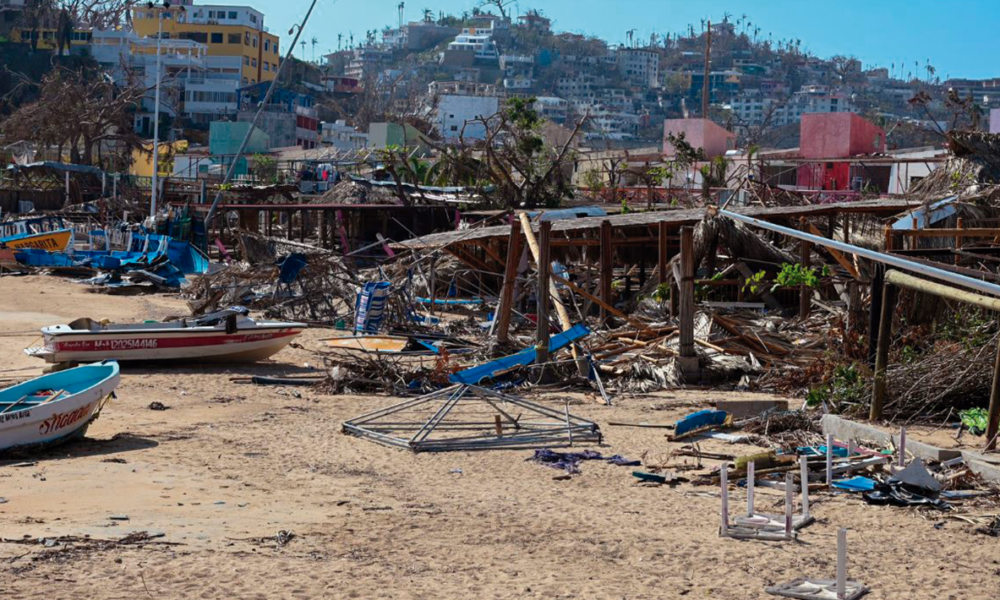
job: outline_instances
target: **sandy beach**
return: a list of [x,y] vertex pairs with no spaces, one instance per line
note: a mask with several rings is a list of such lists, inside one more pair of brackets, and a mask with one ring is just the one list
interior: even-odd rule
[[[766,586],[800,577],[833,578],[837,528],[849,527],[850,577],[869,585],[872,599],[964,599],[993,597],[1000,578],[999,540],[974,533],[975,526],[940,514],[865,505],[858,496],[815,493],[811,512],[819,519],[793,543],[770,543],[719,538],[719,489],[711,486],[645,486],[630,475],[633,469],[590,460],[570,479],[554,479],[563,473],[526,460],[532,452],[523,450],[417,455],[341,434],[342,420],[393,403],[388,397],[328,395],[303,387],[262,387],[230,381],[249,374],[296,375],[323,365],[315,352],[328,331],[311,330],[273,359],[254,366],[124,367],[118,398],[107,406],[84,440],[29,458],[0,461],[0,598],[764,598]],[[15,379],[41,374],[43,362],[20,353],[37,338],[37,328],[85,316],[129,322],[186,313],[183,302],[169,295],[121,297],[90,293],[85,286],[54,277],[0,277],[0,378]],[[667,442],[664,430],[609,426],[608,421],[670,422],[714,400],[755,395],[681,390],[642,397],[623,397],[611,408],[584,394],[555,394],[537,399],[598,422],[607,437],[599,452],[656,462],[681,445]],[[757,506],[780,512],[783,494],[760,488]],[[754,449],[711,440],[701,443],[704,450],[745,455]],[[153,401],[168,410],[150,410]]]

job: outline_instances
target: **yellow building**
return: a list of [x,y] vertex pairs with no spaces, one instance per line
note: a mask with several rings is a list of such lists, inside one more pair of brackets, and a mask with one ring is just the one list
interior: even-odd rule
[[[37,39],[37,49],[42,50],[56,50],[58,46],[56,39],[56,28],[42,28],[31,30],[15,28],[11,30],[11,41],[15,43],[31,43],[32,39]],[[90,44],[91,40],[91,32],[87,30],[75,29],[70,39],[70,44],[71,48],[86,46]]]
[[267,32],[264,26],[264,14],[245,6],[199,5],[190,4],[190,0],[181,0],[180,5],[173,5],[168,9],[139,6],[133,9],[133,28],[136,34],[142,37],[156,37],[158,30],[158,19],[162,11],[164,38],[192,40],[207,45],[207,61],[211,70],[226,72],[239,70],[242,85],[250,85],[274,79],[280,62],[278,37]]
[[[161,142],[158,147],[159,153],[159,159],[157,164],[159,176],[170,176],[173,172],[174,156],[188,151],[189,143],[186,139],[173,142]],[[143,150],[137,149],[133,151],[133,163],[130,169],[130,174],[142,177],[151,177],[153,172],[153,143],[145,143]]]

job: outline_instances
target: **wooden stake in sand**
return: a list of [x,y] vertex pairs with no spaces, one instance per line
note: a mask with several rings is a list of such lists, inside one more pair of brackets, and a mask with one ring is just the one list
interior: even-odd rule
[[787,539],[792,539],[793,535],[793,486],[793,476],[791,472],[786,472],[785,483],[785,535]]
[[747,466],[747,517],[754,517],[754,496],[755,474],[755,461],[750,461]]
[[836,595],[839,600],[846,600],[847,596],[847,528],[842,528],[838,530],[837,547],[837,562],[836,585]]

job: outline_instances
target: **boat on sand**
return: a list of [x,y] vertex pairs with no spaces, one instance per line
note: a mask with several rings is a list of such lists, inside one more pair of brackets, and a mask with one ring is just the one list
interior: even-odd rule
[[247,317],[247,309],[239,306],[198,317],[193,317],[167,322],[149,322],[133,324],[120,324],[96,321],[89,318],[78,319],[68,324],[41,328],[44,346],[25,349],[25,353],[52,363],[89,362],[110,359],[121,361],[178,362],[254,362],[268,358],[287,346],[308,325],[296,322],[258,321]]
[[119,382],[119,367],[115,361],[106,361],[49,374],[0,390],[0,452],[50,446],[84,435],[88,427],[98,416],[105,403],[110,399]]

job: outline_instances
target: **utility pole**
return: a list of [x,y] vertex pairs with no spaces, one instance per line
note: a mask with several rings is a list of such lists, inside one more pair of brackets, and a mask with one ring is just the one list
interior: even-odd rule
[[710,82],[711,38],[711,22],[709,19],[706,34],[706,42],[704,62],[704,77],[702,89],[702,118],[707,119],[708,115],[709,102]]
[[154,104],[154,125],[153,158],[150,216],[154,220],[153,227],[155,230],[155,218],[157,201],[158,181],[158,141],[160,98],[161,68],[161,44],[163,29],[163,7],[157,11],[158,17],[158,32],[156,50],[156,62]]

